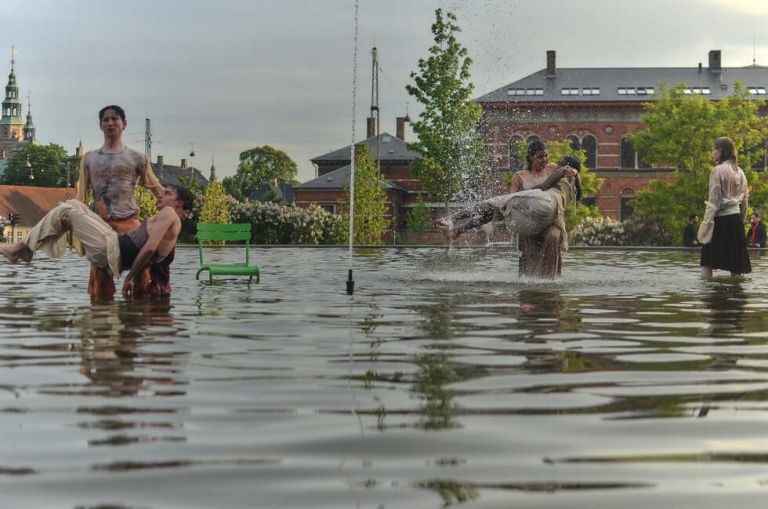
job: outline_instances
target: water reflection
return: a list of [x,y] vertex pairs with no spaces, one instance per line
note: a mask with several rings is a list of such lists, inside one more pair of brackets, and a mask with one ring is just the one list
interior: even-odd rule
[[710,334],[714,337],[727,337],[735,333],[743,332],[744,328],[743,324],[745,308],[748,298],[743,287],[744,281],[742,277],[728,277],[713,281],[703,297],[704,308],[709,312],[707,316],[710,328]]
[[[95,396],[108,399],[103,405],[81,405],[77,412],[95,415],[97,420],[78,423],[80,428],[116,431],[120,433],[88,440],[89,446],[123,446],[140,443],[161,442],[183,442],[187,439],[177,433],[181,426],[172,421],[156,419],[156,415],[176,413],[175,408],[155,404],[145,407],[133,404],[117,405],[111,400],[140,396],[157,397],[181,397],[187,393],[181,388],[187,383],[177,377],[176,358],[183,354],[171,348],[167,350],[163,346],[174,344],[178,330],[170,302],[159,300],[138,300],[100,303],[81,310],[74,322],[79,335],[80,372],[89,380],[88,388],[78,391],[81,396]],[[175,430],[173,435],[140,434],[136,435],[124,434],[129,428],[134,430],[151,429]],[[120,417],[142,415],[154,416],[146,420],[125,420]]]

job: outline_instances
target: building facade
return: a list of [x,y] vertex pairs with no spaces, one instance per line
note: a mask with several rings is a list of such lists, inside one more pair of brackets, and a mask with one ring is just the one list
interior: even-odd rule
[[659,168],[650,166],[626,139],[632,130],[641,126],[640,116],[644,111],[646,102],[653,101],[660,85],[672,87],[685,83],[685,94],[694,94],[717,101],[731,94],[737,81],[742,82],[754,99],[765,99],[768,85],[768,68],[756,66],[726,68],[721,65],[721,51],[714,50],[709,53],[708,66],[677,68],[557,68],[555,51],[547,51],[546,68],[480,97],[478,101],[483,109],[482,136],[491,154],[491,165],[495,171],[515,171],[523,167],[524,162],[515,157],[512,149],[519,141],[569,139],[574,147],[584,149],[587,156],[585,164],[606,180],[597,196],[587,198],[595,202],[603,214],[616,219],[625,219],[630,212],[629,199],[655,179],[670,181],[673,168]]
[[[421,157],[418,153],[408,149],[405,139],[405,128],[410,119],[406,117],[397,117],[396,136],[386,132],[376,135],[373,127],[369,121],[366,139],[356,143],[356,146],[363,145],[367,146],[373,158],[380,166],[381,177],[387,194],[388,217],[391,221],[394,230],[402,230],[406,225],[407,212],[423,193],[420,181],[410,173],[410,162]],[[346,146],[310,160],[317,167],[317,177],[294,188],[295,204],[300,207],[316,204],[335,214],[339,201],[347,199],[346,190],[350,183],[351,146]]]

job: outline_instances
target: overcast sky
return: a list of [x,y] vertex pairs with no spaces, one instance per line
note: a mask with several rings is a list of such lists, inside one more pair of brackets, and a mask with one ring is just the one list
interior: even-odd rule
[[[349,144],[352,136],[352,53],[354,0],[9,0],[0,1],[0,87],[6,84],[12,44],[17,47],[16,70],[21,96],[31,92],[33,114],[39,142],[62,144],[70,153],[81,139],[87,150],[102,145],[96,112],[110,102],[124,106],[128,116],[125,143],[143,152],[145,118],[152,118],[153,153],[176,165],[195,146],[192,164],[207,174],[214,156],[219,177],[234,174],[240,151],[267,143],[284,151],[297,162],[301,182],[315,176],[309,159]],[[432,41],[430,28],[437,6],[455,12],[463,29],[461,39],[474,61],[472,71],[477,97],[545,67],[545,50],[556,49],[558,67],[695,66],[706,62],[709,49],[722,49],[724,67],[768,63],[768,11],[763,0],[465,0],[360,0],[356,139],[363,139],[370,102],[371,62],[370,51],[375,42],[380,54],[380,100],[382,129],[394,133],[396,116],[418,114],[420,108],[403,90],[420,57],[424,57]]]

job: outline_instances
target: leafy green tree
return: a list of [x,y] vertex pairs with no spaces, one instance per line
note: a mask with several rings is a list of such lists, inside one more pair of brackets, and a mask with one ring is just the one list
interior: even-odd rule
[[157,203],[157,199],[151,191],[142,186],[136,186],[134,189],[134,199],[139,210],[139,219],[142,221],[153,215],[158,214]]
[[225,189],[228,194],[240,201],[244,200],[266,183],[285,182],[296,184],[297,166],[293,160],[284,152],[267,145],[246,150],[240,153],[240,161],[235,176],[224,178],[223,183]]
[[411,72],[413,83],[406,86],[407,92],[423,105],[424,110],[412,127],[419,140],[408,147],[422,154],[424,158],[411,163],[411,172],[422,181],[423,188],[434,195],[447,206],[462,191],[465,199],[476,198],[484,175],[486,156],[477,128],[483,113],[480,105],[471,99],[474,85],[469,82],[471,59],[456,37],[460,31],[455,14],[438,9],[434,12],[436,19],[431,28],[435,44],[429,48],[429,56],[418,60],[418,72]]
[[668,89],[660,85],[658,99],[647,104],[646,111],[640,118],[645,125],[631,134],[629,138],[634,148],[643,152],[646,160],[658,165],[675,166],[674,183],[652,182],[648,189],[639,191],[632,203],[636,213],[657,217],[669,231],[679,238],[690,214],[704,212],[704,201],[707,197],[709,173],[713,165],[710,155],[713,142],[718,137],[727,136],[733,139],[740,155],[739,164],[744,170],[753,190],[752,205],[757,204],[755,198],[765,200],[768,195],[765,178],[759,177],[751,168],[753,161],[762,156],[761,146],[768,135],[768,124],[765,117],[758,116],[758,109],[764,102],[752,100],[742,85],[737,83],[732,95],[719,101],[708,100],[698,95],[684,94],[684,84]]
[[419,235],[419,236],[425,232],[430,225],[431,221],[431,211],[429,208],[424,202],[420,196],[419,196],[413,208],[406,214],[406,223],[408,228]]
[[222,183],[215,180],[206,187],[203,197],[203,204],[200,213],[200,222],[206,223],[225,224],[230,223],[230,199],[226,192]]
[[[1,184],[12,185],[47,187],[66,187],[68,183],[72,187],[79,177],[78,167],[79,161],[79,156],[70,156],[62,146],[52,143],[48,145],[40,145],[34,144],[24,145],[10,156],[0,182]],[[69,181],[67,174],[69,170]]]
[[[377,165],[373,159],[370,150],[364,145],[357,145],[355,157],[354,222],[353,243],[360,245],[383,245],[383,236],[391,222],[385,216],[387,209],[387,196],[384,188],[386,184],[380,177]],[[350,188],[345,188],[347,199],[339,203],[339,213],[342,217],[345,235],[344,242],[348,241]]]
[[[582,164],[580,176],[583,197],[587,197],[596,195],[604,182],[603,178],[598,177],[596,173],[585,166],[586,154],[583,149],[575,150],[568,139],[560,141],[546,141],[550,162],[558,162],[564,157],[570,155],[576,157]],[[569,231],[575,226],[589,217],[599,217],[600,213],[598,207],[585,205],[582,203],[574,203],[565,210],[566,227]],[[527,142],[518,140],[513,148],[520,159],[525,161],[527,153]],[[512,174],[508,174],[510,181]]]

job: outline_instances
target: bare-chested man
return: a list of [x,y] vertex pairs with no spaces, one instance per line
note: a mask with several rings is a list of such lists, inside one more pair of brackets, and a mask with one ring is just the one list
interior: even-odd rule
[[177,239],[181,229],[181,221],[191,213],[194,197],[188,190],[178,186],[167,186],[157,203],[160,212],[141,223],[139,227],[130,233],[118,235],[110,226],[79,200],[69,200],[60,204],[44,216],[30,231],[22,242],[0,246],[0,253],[12,262],[31,261],[36,250],[42,250],[51,257],[59,257],[66,248],[65,233],[70,230],[80,242],[89,261],[112,278],[125,270],[129,271],[124,280],[122,291],[123,297],[130,298],[138,295],[135,284],[136,276],[148,269],[152,274],[152,288],[148,294],[154,296],[166,296],[170,293],[169,266],[173,260]]
[[[122,134],[127,125],[125,113],[121,106],[111,105],[101,109],[99,113],[100,128],[104,136],[104,144],[100,149],[86,153],[80,164],[80,176],[77,186],[77,199],[87,204],[90,192],[93,196],[92,209],[119,234],[129,233],[139,227],[139,210],[135,202],[133,193],[136,185],[140,184],[147,188],[159,199],[164,194],[164,189],[154,174],[149,161],[144,154],[128,148],[123,144]],[[95,298],[110,298],[116,291],[112,277],[103,269],[93,264],[87,290]],[[148,271],[136,275],[136,293],[139,294],[148,290],[150,284]]]

